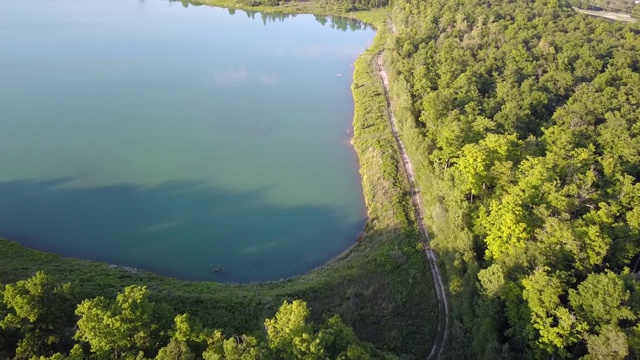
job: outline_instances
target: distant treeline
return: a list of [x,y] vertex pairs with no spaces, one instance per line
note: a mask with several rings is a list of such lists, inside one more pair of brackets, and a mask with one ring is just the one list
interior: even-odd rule
[[592,10],[601,10],[624,13],[632,13],[636,8],[640,11],[640,6],[633,0],[570,0],[569,3],[573,6],[583,9]]
[[389,0],[318,0],[318,2],[336,5],[340,5],[344,7],[348,11],[354,11],[362,9],[367,9],[383,7],[387,6],[390,4]]
[[[359,10],[383,7],[389,5],[389,0],[317,0],[316,3],[342,7],[344,11],[355,11]],[[284,3],[299,1],[297,0],[239,0],[241,3],[252,6],[277,6]],[[298,0],[302,2],[307,0]]]
[[[350,18],[338,16],[314,15],[317,21],[324,26],[328,23],[331,28],[343,31],[355,31],[369,28],[369,25],[363,22]],[[272,13],[259,11],[255,11],[247,9],[240,10],[229,8],[227,10],[230,15],[235,15],[238,11],[244,14],[251,19],[255,19],[257,14],[265,25],[266,24],[272,22],[282,22],[288,18],[297,16],[296,14],[276,13]],[[276,5],[253,1],[247,5],[254,6],[276,6],[280,3],[276,4]],[[187,7],[191,4],[186,0],[169,0],[169,2],[179,2],[183,4],[183,6]],[[328,4],[333,4],[338,2],[329,1]],[[241,0],[243,3],[245,0]]]
[[[389,0],[316,0],[315,3],[321,5],[325,5],[333,7],[341,7],[343,11],[348,12],[362,10],[385,7],[390,4]],[[237,0],[240,4],[253,7],[264,6],[278,6],[286,3],[307,2],[310,0]],[[191,3],[187,0],[168,0],[171,2],[181,2],[186,7]]]
[[435,235],[434,244],[446,264],[454,315],[449,357],[453,359],[472,358],[495,359],[531,358],[542,359],[565,358],[607,359],[640,358],[640,289],[636,274],[640,269],[640,38],[637,25],[592,18],[576,14],[566,2],[552,0],[398,0],[394,3],[393,18],[396,31],[390,63],[396,72],[395,97],[411,157],[417,164],[422,190]]

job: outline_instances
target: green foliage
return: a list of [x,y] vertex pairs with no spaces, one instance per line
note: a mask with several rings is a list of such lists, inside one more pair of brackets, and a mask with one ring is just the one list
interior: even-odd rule
[[329,318],[325,324],[320,330],[317,337],[324,351],[325,357],[332,359],[338,359],[343,358],[348,359],[355,356],[361,356],[368,355],[368,353],[358,345],[358,341],[352,329],[345,324],[338,315],[334,315],[333,317]]
[[182,359],[195,359],[197,354],[202,353],[205,348],[207,337],[207,331],[187,314],[179,314],[174,319],[174,325],[172,331],[172,336],[168,344],[164,347],[160,349],[156,358],[157,360]]
[[611,0],[575,0],[570,3],[574,6],[582,9],[595,10],[602,10],[618,12],[625,13],[630,13],[634,8],[635,3],[634,0],[617,0],[619,1]]
[[67,283],[57,287],[52,280],[42,272],[37,272],[34,276],[26,280],[20,281],[14,284],[7,284],[2,292],[4,304],[8,310],[4,318],[0,323],[3,328],[12,327],[21,327],[27,324],[41,324],[44,326],[64,324],[65,320],[69,319],[68,309],[65,308],[69,301],[73,301],[72,294],[71,284]]
[[306,304],[300,300],[296,300],[291,303],[285,302],[272,319],[266,319],[265,324],[269,340],[269,347],[275,351],[281,357],[287,359],[321,359],[323,355],[323,350],[319,339],[313,334],[310,326],[306,323],[309,313]]
[[632,300],[636,284],[625,280],[629,268],[637,272],[640,253],[640,132],[640,36],[634,26],[578,15],[565,3],[546,0],[497,2],[482,0],[399,0],[394,3],[393,20],[395,28],[389,65],[392,72],[396,110],[408,151],[415,165],[426,212],[433,215],[434,248],[439,251],[447,271],[455,327],[452,331],[450,358],[520,358],[578,357],[617,358],[625,354],[640,355],[634,324],[640,311],[640,303]]
[[192,360],[196,359],[196,355],[190,348],[186,342],[179,341],[172,338],[167,346],[164,347],[159,350],[158,355],[154,358],[157,360]]
[[221,331],[215,330],[207,340],[207,347],[203,354],[204,360],[218,360],[223,359],[225,354],[224,345],[225,338]]
[[625,359],[629,353],[627,338],[624,332],[615,326],[607,325],[602,328],[599,335],[587,335],[587,343],[589,354],[584,357],[585,360],[618,360]]
[[265,344],[260,342],[257,338],[251,336],[243,335],[244,336],[234,337],[225,340],[223,345],[225,357],[228,360],[259,360],[264,359],[266,360],[275,358],[266,347]]
[[505,285],[505,279],[504,274],[500,265],[498,264],[493,264],[486,269],[481,270],[478,274],[478,278],[480,281],[482,287],[482,291],[489,297],[494,297],[499,296],[502,292]]
[[[366,9],[384,7],[389,4],[389,0],[318,0],[319,5],[330,6],[337,6],[343,9],[344,12],[348,12]],[[240,4],[251,7],[269,6],[269,7],[282,5],[287,3],[296,2],[304,2],[300,0],[239,0]]]
[[149,292],[146,287],[136,286],[129,286],[112,301],[99,297],[82,301],[78,306],[76,313],[79,317],[75,339],[89,343],[92,352],[99,354],[108,353],[112,354],[117,358],[121,358],[131,352],[136,353],[140,350],[146,350],[153,346],[154,334],[159,324],[153,322],[151,316],[154,311],[154,306],[149,300]]
[[627,305],[631,293],[625,287],[623,281],[620,276],[610,271],[604,273],[596,274],[595,273],[589,274],[585,280],[577,286],[577,290],[571,289],[569,292],[569,303],[575,310],[578,317],[589,324],[594,329],[609,325],[618,325],[621,320],[634,320],[636,316]]
[[531,312],[531,322],[534,328],[538,330],[539,336],[537,341],[541,348],[550,354],[558,352],[561,357],[567,357],[565,349],[579,340],[581,334],[586,328],[585,324],[578,322],[568,309],[562,305],[560,297],[565,291],[565,285],[557,277],[548,275],[546,271],[538,270],[523,280],[523,296]]
[[375,8],[384,7],[389,5],[389,0],[319,0],[319,3],[324,4],[337,4],[342,6],[344,11],[347,12],[354,11],[362,9]]
[[71,283],[56,285],[53,280],[42,272],[37,272],[33,277],[6,285],[0,293],[4,310],[0,312],[0,327],[6,330],[11,330],[18,334],[18,342],[14,346],[16,359],[29,358],[33,356],[52,354],[62,348],[62,335],[66,328],[73,326],[73,309],[75,302]]
[[85,356],[81,346],[77,343],[70,351],[69,356],[62,353],[56,353],[51,356],[47,357],[43,356],[37,357],[32,357],[32,360],[75,360],[84,360]]
[[269,347],[274,350],[276,357],[284,359],[306,359],[310,360],[317,359],[361,360],[373,358],[371,352],[362,344],[357,339],[352,329],[345,325],[338,315],[329,318],[317,333],[306,321],[309,313],[305,303],[299,300],[295,300],[291,303],[285,302],[274,317],[265,321],[268,337]]
[[[372,359],[377,351],[359,341],[351,328],[344,324],[338,315],[334,315],[320,329],[307,322],[310,312],[305,301],[284,302],[273,318],[265,320],[266,335],[234,335],[226,339],[221,330],[211,330],[204,328],[187,314],[176,315],[171,330],[165,321],[157,321],[152,315],[162,307],[150,300],[151,293],[145,286],[128,286],[111,301],[101,296],[83,300],[76,308],[75,303],[55,304],[59,306],[68,306],[67,313],[75,307],[79,317],[75,326],[76,332],[51,327],[50,337],[55,337],[55,344],[62,342],[67,346],[59,346],[56,352],[49,348],[25,346],[23,342],[37,341],[42,332],[38,325],[49,315],[53,315],[51,304],[37,303],[42,298],[53,299],[63,287],[55,286],[51,279],[40,271],[32,278],[7,285],[3,291],[6,317],[2,325],[19,328],[24,337],[17,345],[14,359],[57,360],[69,359],[74,360],[85,359],[83,345],[88,345],[92,359],[148,359],[167,360],[224,359],[228,360],[311,359]],[[86,344],[74,344],[72,340],[78,340]],[[16,317],[25,319],[18,325]],[[16,308],[19,315],[9,312]],[[166,333],[172,334],[170,339],[165,338]]]
[[479,195],[494,189],[500,184],[502,179],[496,177],[504,173],[498,169],[505,169],[510,168],[512,163],[517,157],[516,153],[520,144],[515,135],[506,135],[488,134],[487,137],[481,140],[477,143],[472,143],[464,145],[461,150],[461,155],[456,162],[456,167],[460,172],[460,177],[463,181],[464,185],[464,189],[474,195]]

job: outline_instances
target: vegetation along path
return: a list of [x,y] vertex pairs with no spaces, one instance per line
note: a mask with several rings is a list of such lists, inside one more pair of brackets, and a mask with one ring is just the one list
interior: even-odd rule
[[389,83],[386,71],[384,69],[381,52],[376,57],[377,71],[383,84],[388,116],[392,132],[403,160],[403,164],[410,186],[411,195],[414,206],[417,224],[425,240],[423,246],[430,266],[432,271],[433,279],[439,304],[439,315],[438,334],[434,340],[434,344],[426,360],[439,359],[444,347],[447,339],[449,326],[449,311],[447,298],[443,280],[437,262],[437,257],[430,245],[430,241],[429,234],[425,226],[424,213],[420,199],[420,191],[417,185],[413,168],[404,146],[400,139],[397,124],[392,111],[391,102],[389,92]]

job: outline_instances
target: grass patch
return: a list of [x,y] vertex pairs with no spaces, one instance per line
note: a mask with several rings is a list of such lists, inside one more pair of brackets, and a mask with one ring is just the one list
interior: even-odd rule
[[[148,285],[154,301],[166,304],[176,312],[187,312],[198,318],[207,326],[221,328],[228,334],[246,333],[259,329],[264,318],[272,316],[284,300],[304,299],[311,307],[311,321],[319,321],[337,312],[352,327],[361,340],[370,342],[383,350],[420,357],[427,355],[436,332],[438,319],[438,306],[430,271],[418,245],[420,238],[414,223],[407,183],[386,116],[384,90],[375,71],[374,58],[382,49],[388,35],[384,24],[389,10],[378,10],[343,13],[337,8],[310,2],[293,2],[275,7],[256,7],[249,10],[285,14],[308,13],[345,16],[370,23],[378,29],[373,45],[356,61],[352,88],[355,102],[353,144],[358,154],[368,217],[364,236],[357,244],[324,266],[296,278],[275,282],[240,285],[209,282],[184,281],[98,262],[67,258],[26,248],[6,240],[0,240],[0,282],[7,283],[25,279],[41,269],[57,280],[76,282],[84,297],[100,295],[112,297],[126,286],[133,284]],[[196,0],[191,3],[232,8],[250,8],[230,0]]]

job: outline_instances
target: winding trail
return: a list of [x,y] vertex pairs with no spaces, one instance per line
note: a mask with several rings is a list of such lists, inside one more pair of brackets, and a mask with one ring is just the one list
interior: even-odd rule
[[383,67],[382,56],[382,52],[376,56],[377,71],[384,87],[384,92],[388,117],[393,135],[395,139],[398,149],[401,155],[406,175],[410,185],[410,189],[416,217],[419,228],[425,239],[423,243],[427,259],[430,265],[439,305],[439,313],[438,332],[430,353],[427,357],[427,360],[439,359],[445,346],[448,335],[449,327],[449,311],[446,291],[437,262],[437,256],[430,246],[430,237],[425,225],[425,218],[420,199],[420,191],[416,183],[414,171],[404,145],[400,139],[396,120],[393,114],[389,92],[389,83],[387,74]]

